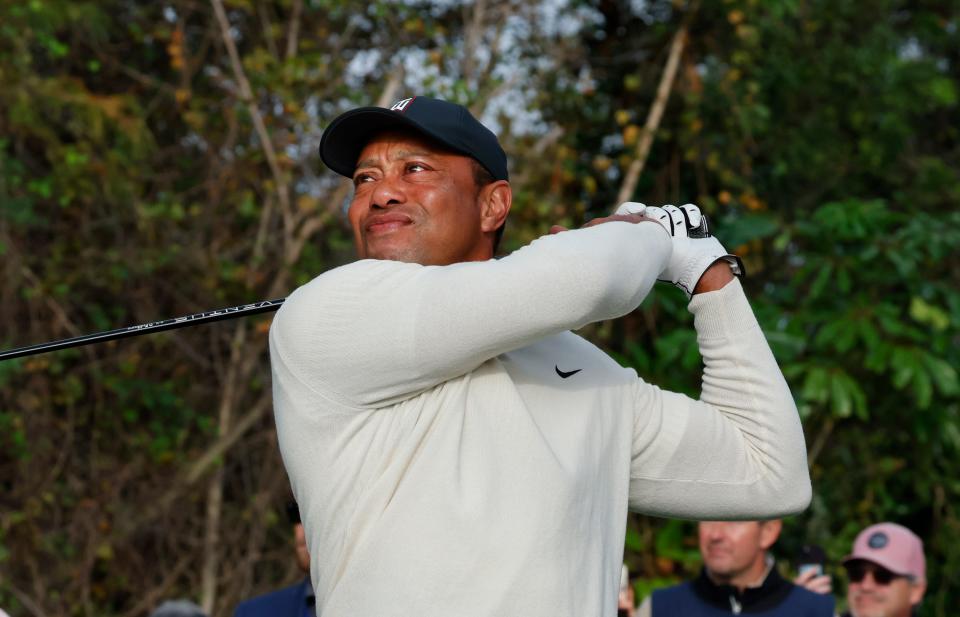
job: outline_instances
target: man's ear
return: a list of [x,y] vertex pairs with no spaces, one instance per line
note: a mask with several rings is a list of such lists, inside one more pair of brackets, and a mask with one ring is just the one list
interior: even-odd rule
[[508,181],[498,180],[483,187],[480,192],[479,197],[481,212],[481,231],[493,233],[504,224],[512,204],[512,189]]
[[911,584],[910,591],[910,599],[911,605],[915,605],[919,604],[923,597],[926,589],[926,581],[916,581],[909,583]]
[[760,544],[764,550],[768,550],[777,540],[782,529],[782,521],[779,519],[773,519],[760,522],[761,528]]

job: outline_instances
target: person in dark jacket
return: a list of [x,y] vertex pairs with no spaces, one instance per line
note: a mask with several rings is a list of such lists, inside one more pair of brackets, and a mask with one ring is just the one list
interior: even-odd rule
[[235,608],[234,617],[315,617],[315,595],[310,580],[310,558],[307,548],[298,506],[294,501],[287,504],[287,514],[294,530],[296,560],[300,569],[304,574],[304,578],[296,584],[244,601]]
[[834,600],[831,595],[815,593],[783,578],[776,569],[769,550],[779,536],[782,525],[780,520],[764,521],[714,522],[701,522],[698,527],[699,545],[704,564],[698,579],[656,591],[646,598],[637,613],[638,617],[666,617],[680,615],[691,617],[742,614],[790,617],[834,617]]

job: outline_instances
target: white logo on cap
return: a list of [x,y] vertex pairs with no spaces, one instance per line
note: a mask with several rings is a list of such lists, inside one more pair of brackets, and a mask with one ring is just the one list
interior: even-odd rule
[[403,112],[409,104],[415,97],[411,97],[395,102],[389,109],[393,111]]

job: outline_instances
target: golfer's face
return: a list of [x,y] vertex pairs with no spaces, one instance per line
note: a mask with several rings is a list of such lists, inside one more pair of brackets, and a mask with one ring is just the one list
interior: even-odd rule
[[481,229],[480,207],[471,159],[445,150],[413,134],[402,132],[389,132],[377,136],[361,151],[353,178],[355,191],[349,210],[349,216],[359,257],[420,263],[426,265],[440,265],[491,258],[490,249]]

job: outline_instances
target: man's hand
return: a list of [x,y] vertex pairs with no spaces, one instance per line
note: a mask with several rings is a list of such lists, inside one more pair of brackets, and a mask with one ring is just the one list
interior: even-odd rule
[[[677,207],[670,205],[662,207],[643,207],[643,215],[658,221],[671,236],[673,241],[673,253],[667,267],[658,279],[668,281],[680,288],[688,295],[719,289],[732,280],[734,274],[743,276],[743,266],[737,257],[728,253],[715,237],[710,235],[707,219],[693,203]],[[627,201],[618,208],[617,213],[634,212],[639,204]],[[726,263],[717,264],[721,260]]]
[[794,580],[794,584],[816,593],[825,594],[830,594],[832,591],[832,581],[830,576],[826,574],[820,574],[815,570],[807,570],[797,576]]

